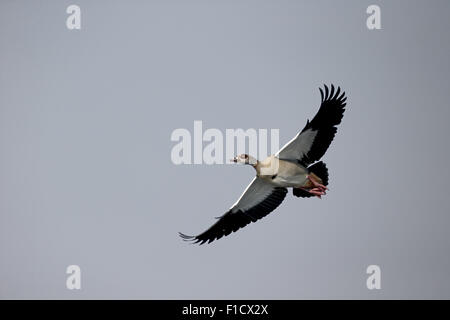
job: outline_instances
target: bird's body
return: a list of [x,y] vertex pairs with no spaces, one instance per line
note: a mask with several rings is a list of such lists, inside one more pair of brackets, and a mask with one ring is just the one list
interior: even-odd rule
[[272,155],[262,161],[258,162],[255,167],[258,177],[265,180],[274,185],[280,187],[303,187],[308,180],[307,178],[308,174],[308,170],[304,167],[299,164],[292,161],[282,160]]
[[256,171],[256,176],[247,187],[242,195],[226,213],[220,217],[218,221],[205,231],[197,236],[188,236],[180,233],[181,237],[186,240],[202,244],[206,242],[210,243],[264,217],[277,208],[287,195],[287,188],[293,188],[293,196],[305,198],[316,197],[320,198],[326,194],[328,182],[328,170],[325,164],[320,160],[333,140],[344,113],[346,104],[345,92],[341,94],[339,86],[336,92],[333,84],[330,91],[325,85],[325,93],[320,89],[322,99],[319,110],[313,119],[307,122],[304,128],[276,154],[259,161],[247,154],[238,155],[231,161],[251,165]]

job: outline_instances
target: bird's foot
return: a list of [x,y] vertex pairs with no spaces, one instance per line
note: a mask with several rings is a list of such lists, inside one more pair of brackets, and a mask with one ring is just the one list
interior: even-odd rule
[[302,188],[302,189],[319,198],[320,200],[321,198],[321,196],[326,195],[326,191],[323,189],[317,187],[317,188],[308,189],[304,188]]
[[317,181],[316,182],[315,178],[310,175],[307,176],[308,179],[314,187],[318,188],[325,191],[325,190],[329,190],[325,185],[321,184]]
[[311,176],[308,175],[308,180],[310,181],[313,186],[312,188],[308,188],[302,187],[301,189],[321,199],[321,196],[326,195],[326,191],[329,190],[325,185],[321,184],[317,181]]

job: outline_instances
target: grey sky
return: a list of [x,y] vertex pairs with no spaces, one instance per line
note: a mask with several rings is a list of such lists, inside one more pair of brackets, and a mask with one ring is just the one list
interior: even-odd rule
[[[0,298],[147,298],[151,299],[170,298],[289,298],[450,298],[450,257],[448,186],[449,91],[450,52],[449,29],[450,2],[446,1],[126,1],[80,1],[83,27],[78,32],[66,29],[66,9],[73,1],[1,1],[0,11]],[[176,232],[195,234],[208,227],[234,203],[254,175],[251,167],[223,165],[173,165],[170,159],[172,130],[180,127],[192,130],[194,120],[202,120],[205,128],[280,128],[280,146],[292,138],[317,111],[320,97],[318,89],[323,83],[340,85],[348,94],[348,108],[335,140],[323,159],[330,170],[330,193],[322,199],[297,199],[290,194],[276,211],[264,219],[208,246],[197,247],[181,241]],[[67,265],[78,264],[82,271],[82,290],[69,292],[65,286]],[[366,7],[373,3],[381,6],[382,31],[366,29]],[[382,270],[382,290],[366,289],[366,266],[377,263]]]

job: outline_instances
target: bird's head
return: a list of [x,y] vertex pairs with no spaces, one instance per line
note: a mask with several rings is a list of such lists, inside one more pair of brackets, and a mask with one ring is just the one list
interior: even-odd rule
[[248,164],[254,166],[257,164],[257,160],[251,156],[250,156],[247,154],[241,154],[231,159],[231,162],[237,163]]

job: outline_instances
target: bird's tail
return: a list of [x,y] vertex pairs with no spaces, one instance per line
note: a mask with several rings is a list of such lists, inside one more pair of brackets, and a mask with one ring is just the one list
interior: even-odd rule
[[[328,185],[328,170],[325,163],[321,161],[318,162],[308,167],[308,169],[309,173],[313,173],[314,174],[322,180],[322,184],[326,186]],[[297,188],[293,188],[293,195],[299,197],[303,197],[308,198],[314,196],[314,195],[304,190]]]

